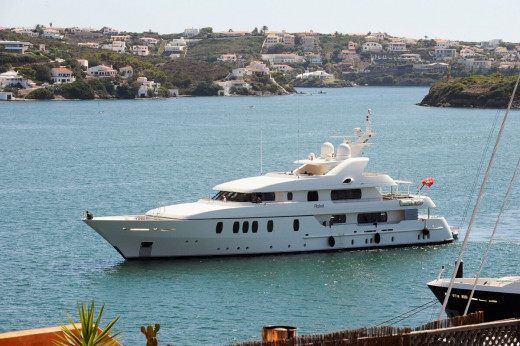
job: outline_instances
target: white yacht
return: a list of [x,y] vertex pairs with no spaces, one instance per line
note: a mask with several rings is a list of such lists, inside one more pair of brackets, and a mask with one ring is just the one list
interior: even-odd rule
[[231,181],[215,186],[216,194],[212,199],[202,199],[196,202],[172,205],[153,209],[142,215],[95,217],[89,212],[83,220],[106,240],[126,259],[249,255],[367,249],[448,243],[453,241],[454,234],[444,217],[430,215],[430,211],[435,205],[429,197],[419,194],[410,194],[410,182],[397,181],[385,174],[364,172],[370,159],[357,155],[375,134],[371,129],[370,109],[365,121],[366,129],[356,128],[353,136],[341,136],[343,142],[335,149],[332,143],[327,142],[322,145],[320,155],[310,154],[307,159],[296,161],[299,167],[292,171],[269,173],[264,175]]

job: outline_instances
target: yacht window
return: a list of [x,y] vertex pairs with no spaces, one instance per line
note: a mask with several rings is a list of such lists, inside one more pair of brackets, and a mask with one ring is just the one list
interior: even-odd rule
[[218,222],[216,226],[216,233],[218,234],[222,233],[223,225],[223,223],[222,222]]
[[332,190],[331,193],[331,200],[342,200],[357,199],[361,199],[361,189],[343,189],[339,190]]
[[346,223],[346,214],[339,214],[337,215],[332,215],[332,216],[334,219],[334,223]]
[[220,191],[212,198],[215,200],[223,200],[231,202],[250,202],[257,203],[271,201],[275,201],[275,192],[255,193],[242,193],[236,192]]
[[248,233],[249,227],[249,223],[248,221],[244,221],[243,224],[242,229],[243,233]]
[[238,233],[239,231],[239,222],[237,221],[235,221],[233,225],[233,233]]
[[317,201],[319,200],[318,191],[308,191],[307,198],[308,201]]
[[252,224],[252,231],[253,233],[257,233],[258,227],[258,221],[253,221]]
[[299,229],[299,221],[298,219],[294,219],[293,222],[293,227],[294,231],[298,231]]
[[362,213],[358,214],[357,219],[358,224],[367,223],[371,223],[386,222],[387,220],[387,213],[385,212],[381,212],[379,213]]
[[292,192],[288,192],[287,195],[287,200],[291,201],[292,199],[293,201],[293,194]]
[[267,224],[267,228],[268,232],[272,232],[273,230],[273,221],[271,220],[269,220]]

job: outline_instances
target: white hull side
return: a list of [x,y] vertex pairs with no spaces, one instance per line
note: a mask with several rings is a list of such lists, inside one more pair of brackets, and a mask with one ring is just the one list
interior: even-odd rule
[[[454,240],[444,217],[432,218],[425,221],[429,231],[424,232],[425,220],[420,220],[402,221],[398,223],[380,223],[376,225],[338,224],[324,226],[313,216],[256,218],[192,220],[138,220],[146,217],[127,216],[99,218],[84,221],[120,252],[125,259],[180,257],[192,257],[269,254],[299,252],[351,250],[446,243]],[[251,232],[253,221],[258,221],[258,229],[256,233]],[[268,233],[267,226],[269,220],[273,220],[273,231]],[[222,222],[222,233],[216,233],[217,222]],[[238,233],[233,233],[233,222],[239,222]],[[294,219],[299,219],[299,230],[294,231]],[[243,230],[243,224],[247,221],[249,226],[246,234]],[[335,239],[332,243],[331,236]]]

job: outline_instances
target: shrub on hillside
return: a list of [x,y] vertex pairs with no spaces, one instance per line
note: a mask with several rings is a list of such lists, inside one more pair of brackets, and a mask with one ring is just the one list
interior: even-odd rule
[[30,92],[26,97],[26,99],[30,99],[47,100],[52,99],[55,97],[53,92],[45,88],[39,88]]

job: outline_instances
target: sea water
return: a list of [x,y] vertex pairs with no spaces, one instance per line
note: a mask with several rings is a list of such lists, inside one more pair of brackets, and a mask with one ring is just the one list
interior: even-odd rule
[[[416,107],[429,89],[425,88],[361,87],[326,90],[326,94],[315,94],[319,90],[303,89],[312,94],[274,97],[188,98],[158,100],[98,101],[0,102],[0,332],[55,326],[66,320],[65,309],[77,321],[76,303],[94,300],[97,306],[105,302],[102,324],[120,315],[115,329],[124,331],[125,345],[144,344],[139,326],[160,323],[159,344],[191,345],[233,343],[261,339],[261,326],[277,324],[296,326],[299,334],[320,333],[380,324],[434,299],[425,283],[436,278],[442,265],[449,267],[443,276],[451,274],[462,240],[447,245],[374,251],[182,260],[126,261],[94,231],[80,221],[85,209],[97,216],[143,213],[158,206],[212,197],[212,186],[229,180],[295,168],[294,161],[306,158],[312,152],[318,154],[323,141],[342,142],[329,136],[351,135],[353,127],[362,127],[367,109],[373,109],[372,126],[377,135],[361,154],[371,158],[367,171],[387,173],[395,179],[413,181],[412,193],[417,191],[423,178],[434,177],[433,187],[423,189],[438,206],[431,212],[443,216],[464,235],[497,132],[504,111]],[[475,274],[499,210],[517,160],[520,146],[520,111],[511,112],[464,259],[466,276]],[[513,189],[483,276],[520,275],[519,190]],[[396,324],[400,326],[414,326],[438,318],[440,303]]]

